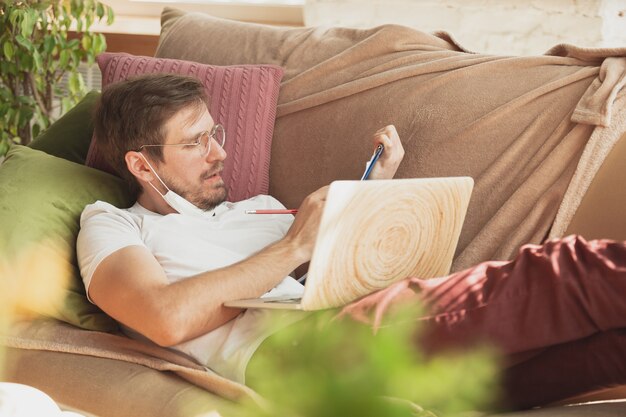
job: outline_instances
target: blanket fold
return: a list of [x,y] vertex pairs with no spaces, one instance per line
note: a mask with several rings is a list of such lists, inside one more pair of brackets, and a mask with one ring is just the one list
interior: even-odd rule
[[249,397],[258,402],[262,402],[261,397],[249,388],[220,376],[179,353],[154,345],[128,338],[122,335],[83,330],[67,324],[52,320],[22,321],[14,325],[9,333],[0,337],[0,343],[8,347],[21,349],[50,351],[92,356],[123,361],[141,365],[160,371],[169,371],[190,382],[211,392],[216,393],[225,398],[235,400]]

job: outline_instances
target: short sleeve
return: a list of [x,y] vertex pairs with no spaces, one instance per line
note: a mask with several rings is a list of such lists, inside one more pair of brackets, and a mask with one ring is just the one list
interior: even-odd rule
[[77,240],[77,255],[79,267],[88,298],[89,298],[89,286],[94,273],[99,264],[107,257],[124,247],[137,245],[146,247],[142,240],[138,217],[125,210],[119,209],[105,202],[99,201],[87,206],[81,214],[80,229]]

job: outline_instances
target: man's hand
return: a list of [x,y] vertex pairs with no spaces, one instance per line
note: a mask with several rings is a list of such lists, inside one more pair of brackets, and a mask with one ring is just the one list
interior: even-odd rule
[[110,316],[162,346],[173,346],[200,336],[221,326],[241,313],[241,309],[224,307],[226,301],[248,298],[257,298],[273,288],[298,267],[310,260],[318,232],[320,220],[328,189],[324,186],[307,197],[299,208],[298,213],[286,236],[244,260],[225,267],[204,272],[172,282],[167,277],[163,268],[145,246],[133,245],[117,250],[100,262],[93,275],[89,289],[90,298]]
[[322,212],[328,191],[329,186],[325,186],[308,195],[299,208],[293,224],[285,236],[284,240],[289,241],[293,246],[294,250],[298,253],[302,263],[310,261],[317,236]]
[[380,157],[374,166],[369,177],[371,179],[392,179],[394,176],[404,156],[404,150],[396,129],[394,125],[388,125],[375,133],[373,137],[373,150],[380,144],[384,145],[384,150]]

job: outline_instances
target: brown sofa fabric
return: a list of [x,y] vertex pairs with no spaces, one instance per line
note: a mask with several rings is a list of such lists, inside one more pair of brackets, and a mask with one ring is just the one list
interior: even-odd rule
[[[54,320],[43,320],[22,321],[12,324],[10,332],[0,338],[0,343],[9,348],[39,351],[45,351],[90,356],[120,361],[119,366],[130,365],[140,365],[152,370],[173,374],[199,387],[228,399],[237,399],[248,398],[253,401],[257,401],[261,398],[248,387],[220,376],[210,371],[190,358],[177,352],[146,342],[134,340],[122,335],[85,330]],[[62,400],[65,404],[72,405],[68,401]]]
[[[604,55],[626,56],[626,49],[601,51],[554,49],[558,56],[508,57],[464,53],[444,35],[435,36],[400,26],[388,25],[366,30],[339,28],[279,28],[228,21],[201,14],[165,9],[162,18],[163,26],[157,56],[189,60],[218,65],[268,63],[284,66],[286,72],[281,86],[270,168],[270,193],[291,208],[296,208],[306,194],[336,179],[358,178],[371,152],[369,141],[372,133],[384,124],[396,124],[407,153],[397,175],[401,177],[471,176],[477,181],[452,270],[461,269],[488,259],[508,259],[525,243],[540,243],[547,235],[595,125],[572,122],[574,114],[579,121],[601,125],[610,121],[613,100],[621,80],[612,76],[599,80]],[[620,73],[620,60],[607,68],[604,73]]]
[[224,415],[234,415],[229,410],[234,408],[235,404],[192,384],[168,372],[162,372],[140,365],[112,359],[59,352],[10,348],[6,350],[8,366],[3,376],[6,381],[30,385],[43,391],[57,402],[97,416],[116,417],[184,417],[200,415],[216,410]]
[[605,238],[619,240],[626,240],[626,133],[621,138],[611,151],[595,176],[571,221],[565,234],[579,234],[588,239]]

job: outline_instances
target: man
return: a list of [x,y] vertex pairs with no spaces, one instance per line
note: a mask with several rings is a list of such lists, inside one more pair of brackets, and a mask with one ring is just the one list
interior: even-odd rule
[[[159,75],[144,77],[112,86],[103,92],[95,117],[95,129],[99,144],[111,163],[138,191],[137,204],[123,211],[101,201],[87,207],[82,215],[78,246],[79,263],[89,298],[122,324],[129,336],[145,337],[161,345],[174,347],[228,378],[243,382],[246,364],[264,338],[279,328],[302,318],[290,312],[244,311],[222,307],[226,300],[257,297],[266,292],[294,291],[301,287],[286,275],[310,259],[326,191],[324,187],[305,198],[295,219],[288,216],[263,217],[243,215],[245,209],[284,208],[270,196],[260,196],[235,204],[225,202],[224,185],[219,175],[225,157],[222,132],[208,112],[200,83],[184,77]],[[524,408],[613,384],[626,383],[626,296],[626,245],[622,242],[597,241],[587,242],[575,236],[542,245],[523,247],[515,260],[508,262],[487,262],[448,277],[430,280],[409,279],[346,307],[343,314],[362,320],[380,321],[389,305],[399,299],[425,301],[429,314],[419,319],[427,323],[424,343],[430,350],[465,345],[477,339],[489,339],[515,362],[507,376],[511,403]],[[405,152],[394,128],[389,126],[374,134],[374,144],[383,143],[386,151],[372,173],[373,178],[392,178]],[[271,315],[276,326],[270,329],[259,325],[261,319]]]
[[[327,188],[319,189],[304,200],[295,219],[287,215],[269,217],[246,215],[245,209],[285,208],[270,196],[260,196],[235,204],[227,202],[224,184],[220,176],[226,154],[222,146],[226,134],[208,112],[202,85],[195,79],[171,75],[151,75],[113,85],[104,91],[95,114],[95,132],[99,145],[111,164],[137,191],[137,203],[128,210],[121,210],[103,202],[96,202],[84,210],[77,244],[79,263],[89,298],[120,323],[131,337],[145,337],[162,346],[174,347],[226,377],[243,382],[246,363],[262,340],[274,331],[258,324],[270,314],[282,326],[301,317],[290,313],[224,308],[224,301],[258,297],[269,291],[302,291],[302,285],[287,275],[310,260]],[[370,179],[392,178],[405,153],[394,126],[387,126],[373,136],[373,146],[383,143],[385,151],[370,174]]]

